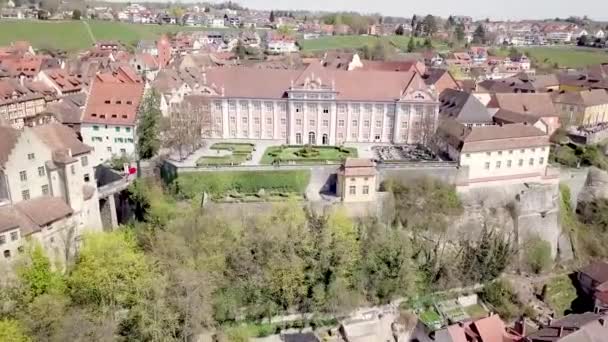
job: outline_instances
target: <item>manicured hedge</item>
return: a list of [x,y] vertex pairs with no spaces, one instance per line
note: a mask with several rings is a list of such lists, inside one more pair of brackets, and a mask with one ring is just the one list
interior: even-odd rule
[[310,171],[306,170],[290,170],[286,171],[224,171],[220,172],[214,171],[184,173],[180,173],[175,181],[175,189],[178,195],[187,198],[193,198],[197,195],[206,192],[210,194],[224,194],[230,191],[236,191],[242,193],[256,193],[261,189],[268,191],[275,191],[299,193],[300,194],[304,193],[310,178]]

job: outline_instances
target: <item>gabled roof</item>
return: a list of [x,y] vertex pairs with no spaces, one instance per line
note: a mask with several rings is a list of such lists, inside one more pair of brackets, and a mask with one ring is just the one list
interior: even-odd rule
[[20,133],[20,131],[11,127],[5,126],[0,126],[0,166],[3,166],[7,162],[11,152],[18,140]]
[[117,124],[132,125],[136,123],[137,112],[144,90],[144,84],[139,76],[131,69],[122,65],[116,72],[98,74],[92,83],[88,101],[83,116],[82,123]]
[[601,89],[594,89],[590,90],[586,90],[574,92],[567,92],[559,93],[554,95],[554,100],[556,103],[560,103],[577,105],[590,106],[594,106],[608,104],[608,94],[605,90]]
[[459,123],[452,119],[446,119],[440,125],[438,129],[438,135],[450,145],[464,153],[525,148],[549,146],[549,137],[546,133],[531,125],[521,123],[476,127],[467,127]]
[[92,151],[93,148],[81,142],[77,137],[76,133],[70,128],[61,124],[52,123],[52,124],[41,125],[30,128],[34,134],[50,148],[54,152],[69,149],[71,152],[72,156],[77,156]]
[[452,118],[459,122],[464,124],[471,123],[493,123],[492,116],[488,110],[476,97],[469,93],[452,89],[445,89],[440,95],[439,99],[440,103],[440,107],[439,112],[443,117]]
[[506,109],[514,112],[535,115],[541,117],[552,117],[559,116],[555,108],[550,93],[498,93],[493,95],[487,107]]
[[17,203],[15,207],[39,227],[43,227],[57,221],[69,216],[74,212],[72,210],[61,198],[55,197],[44,196],[33,199]]
[[601,261],[597,261],[587,266],[580,270],[580,274],[581,273],[586,275],[595,281],[601,284],[608,282],[608,263]]

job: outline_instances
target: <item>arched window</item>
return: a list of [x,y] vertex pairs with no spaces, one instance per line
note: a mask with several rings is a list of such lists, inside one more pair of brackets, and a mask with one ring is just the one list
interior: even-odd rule
[[310,131],[308,135],[308,143],[311,145],[316,145],[316,136],[315,132]]

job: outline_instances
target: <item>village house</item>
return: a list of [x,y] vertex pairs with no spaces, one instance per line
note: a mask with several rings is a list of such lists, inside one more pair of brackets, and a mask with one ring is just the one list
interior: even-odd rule
[[508,328],[498,315],[494,314],[477,320],[451,325],[434,333],[434,341],[439,342],[465,342],[469,341],[482,342],[519,342],[522,337],[522,331],[518,331],[514,329]]
[[[204,73],[203,82],[199,84],[201,94],[209,97],[212,104],[213,129],[209,129],[212,138],[235,139],[282,139],[288,144],[337,145],[348,142],[424,143],[435,131],[438,114],[438,102],[436,92],[429,88],[417,72],[359,71],[354,72],[326,69],[319,63],[312,63],[304,70],[295,70],[244,68],[219,68],[208,70]],[[264,84],[264,87],[256,87],[251,84]]]
[[361,159],[347,158],[340,168],[337,175],[336,195],[344,202],[372,202],[376,200],[376,169],[373,161],[369,159]]
[[273,33],[268,33],[266,45],[266,49],[267,53],[272,54],[280,54],[296,52],[299,50],[296,44],[296,40],[290,36]]
[[[522,114],[527,117],[531,116],[541,120],[546,125],[548,134],[551,135],[560,127],[559,115],[553,103],[550,93],[497,93],[490,96],[490,100],[487,105],[488,108],[494,108],[498,110],[505,110],[509,112]],[[523,122],[530,123],[527,119]]]
[[498,125],[492,125],[477,127],[468,127],[452,119],[446,119],[441,122],[438,129],[438,151],[448,156],[452,160],[458,162],[459,166],[468,170],[468,179],[465,185],[472,186],[481,185],[519,183],[526,182],[556,182],[558,175],[551,174],[547,169],[550,145],[548,134],[533,126],[525,123]]
[[18,129],[22,128],[25,124],[27,119],[34,117],[44,110],[46,103],[45,94],[34,90],[13,80],[0,80],[0,123],[11,126]]
[[133,55],[130,60],[129,64],[133,70],[142,75],[145,80],[149,82],[153,81],[159,72],[160,68],[157,58],[150,54],[142,53]]
[[574,92],[562,92],[554,93],[553,98],[556,108],[560,114],[563,125],[590,126],[608,122],[608,94],[605,90],[599,89],[594,90],[585,90]]
[[144,92],[144,81],[129,67],[120,66],[117,71],[110,73],[101,73],[96,76],[92,83],[89,96],[82,119],[81,130],[83,141],[95,148],[91,164],[97,165],[109,160],[115,155],[125,155],[129,156],[135,154],[135,145],[138,108]]
[[579,314],[570,314],[562,318],[552,321],[549,325],[541,327],[538,331],[526,335],[522,342],[587,342],[604,341],[608,335],[608,316],[605,314],[598,314],[590,312]]
[[52,256],[60,256],[64,254],[64,243],[78,241],[85,230],[100,230],[101,226],[97,190],[93,167],[91,162],[92,148],[80,142],[71,128],[58,124],[51,124],[18,130],[0,126],[0,133],[3,138],[0,142],[0,249],[3,253],[3,259],[11,260],[23,246],[26,237],[32,237],[40,242]]

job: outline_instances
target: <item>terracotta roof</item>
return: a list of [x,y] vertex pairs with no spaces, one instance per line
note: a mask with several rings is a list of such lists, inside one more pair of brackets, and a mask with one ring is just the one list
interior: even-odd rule
[[608,282],[608,263],[602,261],[598,261],[591,264],[587,266],[580,270],[581,273],[586,275],[601,284],[607,282]]
[[418,61],[382,61],[362,60],[363,66],[360,70],[383,71],[402,71],[417,72],[423,75],[426,70],[424,64]]
[[139,53],[141,54],[137,54],[133,57],[141,61],[145,64],[148,69],[154,70],[159,69],[159,65],[158,61],[155,57],[148,53]]
[[84,81],[81,74],[70,73],[64,69],[50,69],[46,70],[41,71],[47,75],[51,82],[58,88],[63,92],[76,92],[82,90],[84,85]]
[[520,113],[513,112],[505,109],[498,109],[493,117],[494,121],[498,123],[524,123],[533,124],[537,122],[540,118],[536,116],[528,114]]
[[3,233],[11,230],[18,229],[20,230],[22,236],[26,236],[38,230],[39,228],[31,219],[21,212],[13,205],[8,205],[0,207],[0,232]]
[[477,320],[473,324],[473,329],[477,330],[482,342],[503,342],[505,334],[506,333],[504,324],[498,315],[494,315]]
[[370,159],[365,159],[347,158],[341,167],[339,172],[346,176],[373,176],[376,174],[375,163]]
[[476,127],[469,128],[451,119],[447,119],[442,122],[437,130],[442,139],[462,152],[477,152],[537,147],[549,146],[549,136],[545,133],[531,125],[519,123],[503,125],[499,125]]
[[144,87],[140,77],[135,74],[130,68],[124,67],[120,67],[117,72],[98,74],[92,84],[88,101],[83,116],[82,123],[117,124],[131,125],[135,124],[139,105],[143,95]]
[[0,126],[0,166],[3,166],[7,162],[11,152],[18,140],[19,134],[20,136],[20,131],[7,126]]
[[558,320],[553,321],[549,326],[546,326],[537,331],[526,336],[526,340],[535,341],[544,341],[549,342],[556,341],[581,342],[605,341],[605,337],[608,336],[608,326],[602,326],[599,322],[600,319],[608,320],[607,316],[590,312],[579,314],[570,314]]
[[506,109],[514,112],[535,115],[541,117],[552,117],[559,116],[555,108],[550,93],[498,93],[493,95],[487,107]]
[[556,103],[572,104],[577,105],[590,106],[594,106],[608,104],[608,94],[605,90],[601,89],[594,89],[592,90],[586,90],[575,92],[565,92],[556,94],[553,98]]
[[35,126],[31,128],[32,132],[48,146],[53,152],[58,151],[62,151],[68,149],[71,151],[72,156],[77,156],[92,151],[93,148],[81,142],[77,137],[76,133],[70,128],[61,124],[54,123],[43,125]]
[[0,105],[18,103],[44,98],[44,94],[35,92],[31,90],[24,86],[20,85],[17,81],[13,80],[0,80]]
[[52,103],[46,106],[45,112],[53,115],[57,120],[63,124],[79,124],[81,121],[82,109],[75,105],[73,102],[62,100],[59,102]]
[[72,210],[61,198],[55,197],[44,196],[33,199],[27,201],[23,201],[16,204],[17,209],[24,214],[38,226],[42,227],[62,219],[69,216],[74,212]]

